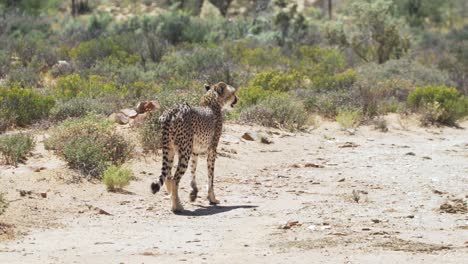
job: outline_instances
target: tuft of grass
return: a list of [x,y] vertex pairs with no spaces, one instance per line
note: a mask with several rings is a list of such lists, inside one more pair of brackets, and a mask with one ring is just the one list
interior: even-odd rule
[[35,145],[34,139],[31,135],[19,133],[20,134],[8,135],[0,137],[0,153],[4,160],[7,165],[12,165],[17,166],[17,164],[25,159],[27,154],[31,152],[34,149]]
[[133,178],[133,174],[131,170],[122,168],[118,166],[112,165],[105,170],[103,176],[102,181],[106,186],[108,190],[109,191],[114,192],[121,189],[126,186],[129,185],[130,180]]
[[336,115],[336,120],[340,125],[343,129],[347,129],[354,128],[358,126],[362,119],[362,112],[359,110],[349,109],[339,110],[337,117]]
[[388,132],[388,125],[386,119],[382,117],[378,117],[373,120],[374,126],[375,129],[380,131],[383,132]]

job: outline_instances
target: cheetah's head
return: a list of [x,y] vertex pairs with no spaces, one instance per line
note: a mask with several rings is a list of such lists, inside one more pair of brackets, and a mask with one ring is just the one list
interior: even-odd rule
[[238,99],[236,95],[237,89],[223,82],[218,82],[218,83],[211,85],[205,84],[205,88],[207,92],[212,91],[216,92],[218,94],[217,98],[218,102],[222,107],[223,109],[232,110],[238,101]]

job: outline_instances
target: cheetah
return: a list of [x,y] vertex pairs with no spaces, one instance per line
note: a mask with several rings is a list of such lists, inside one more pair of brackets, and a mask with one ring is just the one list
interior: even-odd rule
[[[165,182],[167,190],[171,195],[172,211],[176,213],[184,210],[178,195],[179,182],[186,170],[191,158],[191,184],[190,201],[192,202],[196,200],[198,192],[196,181],[196,169],[199,154],[207,153],[208,181],[208,200],[210,204],[214,205],[219,203],[215,196],[213,183],[214,179],[214,168],[216,156],[216,151],[222,131],[223,121],[223,109],[231,110],[238,101],[236,94],[237,89],[223,82],[212,85],[205,84],[206,93],[201,100],[200,106],[194,107],[187,104],[178,104],[167,110],[160,116],[159,121],[161,125],[162,133],[162,144],[163,156],[161,173],[159,178],[159,182],[152,182],[151,189],[153,194],[157,193]],[[171,171],[174,157],[177,152],[178,158],[178,163],[177,168],[173,177]]]

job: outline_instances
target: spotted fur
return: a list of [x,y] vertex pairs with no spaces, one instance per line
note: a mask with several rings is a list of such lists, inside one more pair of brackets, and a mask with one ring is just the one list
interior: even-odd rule
[[[191,158],[191,175],[192,173],[190,200],[193,201],[197,198],[198,190],[196,182],[196,170],[199,153],[207,153],[208,175],[209,179],[208,190],[208,199],[211,205],[220,203],[215,197],[213,186],[214,176],[214,167],[216,156],[216,151],[222,130],[223,120],[222,108],[232,108],[237,102],[236,89],[222,82],[211,86],[205,85],[207,91],[201,100],[200,106],[193,107],[187,104],[178,104],[167,110],[160,116],[159,120],[162,130],[163,157],[161,174],[158,182],[153,182],[151,188],[153,193],[157,193],[165,182],[168,193],[171,193],[172,211],[177,212],[183,210],[178,194],[179,183],[186,170]],[[179,161],[174,175],[172,176],[171,170],[175,154],[178,155]]]

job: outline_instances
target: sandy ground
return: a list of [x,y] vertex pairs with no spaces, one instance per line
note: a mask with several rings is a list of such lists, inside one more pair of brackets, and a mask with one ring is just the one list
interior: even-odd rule
[[[170,212],[170,201],[165,191],[152,196],[149,187],[160,171],[160,158],[135,158],[129,165],[137,176],[123,193],[108,193],[102,183],[76,180],[77,174],[67,168],[65,163],[44,149],[39,137],[37,148],[27,162],[17,168],[0,166],[0,190],[10,202],[7,212],[0,217],[0,263],[247,263],[465,263],[468,258],[468,215],[466,209],[468,193],[468,130],[452,128],[420,128],[413,122],[390,115],[388,133],[375,131],[372,126],[361,126],[354,135],[341,131],[336,123],[322,122],[318,128],[294,134],[267,128],[230,124],[225,127],[215,171],[215,191],[222,204],[209,207],[204,187],[195,203],[189,203],[189,171],[182,180],[181,195],[186,210],[178,216]],[[240,139],[241,135],[248,131],[267,135],[274,143],[268,144]],[[198,172],[199,187],[206,184],[206,161],[200,161]],[[461,126],[468,127],[467,121]]]

